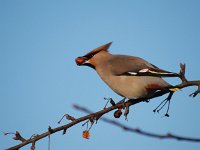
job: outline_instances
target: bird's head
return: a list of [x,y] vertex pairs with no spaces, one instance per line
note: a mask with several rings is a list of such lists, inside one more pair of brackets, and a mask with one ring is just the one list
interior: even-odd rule
[[104,51],[104,52],[108,52],[108,50],[110,46],[112,43],[111,41],[110,43],[108,43],[99,47],[96,48],[83,56],[77,57],[75,60],[76,64],[79,66],[88,66],[94,69],[95,69],[95,56],[99,54]]

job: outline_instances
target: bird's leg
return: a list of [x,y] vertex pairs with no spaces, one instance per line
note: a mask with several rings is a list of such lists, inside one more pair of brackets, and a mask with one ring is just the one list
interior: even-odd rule
[[118,102],[119,103],[124,103],[126,99],[126,97],[123,98],[123,99]]
[[162,108],[163,110],[163,108],[167,103],[168,102],[167,112],[166,112],[165,116],[168,117],[169,117],[169,113],[168,115],[170,105],[170,101],[174,92],[170,91],[168,97],[159,104],[153,111],[153,112],[157,112],[155,111],[159,112]]
[[123,110],[125,107],[125,103],[126,97],[123,98],[123,99],[118,102],[119,103],[123,104],[122,105]]
[[170,92],[167,98],[168,104],[167,112],[166,112],[165,116],[168,117],[169,117],[168,110],[169,112],[170,103],[172,96],[174,92]]

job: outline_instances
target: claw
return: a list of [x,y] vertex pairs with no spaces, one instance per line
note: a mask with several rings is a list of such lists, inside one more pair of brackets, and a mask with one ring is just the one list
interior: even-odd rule
[[169,114],[166,113],[165,116],[168,117],[169,117]]

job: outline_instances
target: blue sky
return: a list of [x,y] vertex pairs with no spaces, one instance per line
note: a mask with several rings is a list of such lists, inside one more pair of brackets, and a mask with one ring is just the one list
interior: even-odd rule
[[[105,103],[103,97],[111,97],[117,101],[122,98],[117,95],[106,86],[92,69],[85,67],[80,67],[76,66],[74,59],[103,44],[113,41],[113,45],[110,48],[110,52],[116,54],[125,54],[138,56],[144,58],[150,62],[166,70],[178,72],[180,62],[187,63],[186,74],[188,79],[192,80],[200,79],[199,63],[200,51],[200,1],[196,0],[125,0],[127,1],[113,0],[108,1],[104,0],[98,1],[87,0],[83,1],[71,0],[62,0],[58,1],[42,0],[27,1],[23,0],[1,0],[0,3],[0,79],[0,117],[1,121],[0,132],[15,132],[17,129],[24,137],[28,138],[33,134],[39,134],[45,132],[49,125],[53,128],[58,126],[57,122],[63,114],[68,113],[75,117],[80,117],[84,115],[83,113],[73,109],[72,105],[75,104],[86,107],[94,111],[102,109]],[[173,98],[170,109],[170,118],[162,117],[166,111],[164,110],[159,114],[154,114],[152,111],[165,97],[154,99],[149,104],[141,103],[131,108],[128,122],[122,117],[118,121],[128,126],[138,127],[146,131],[161,133],[171,132],[180,135],[195,137],[200,137],[200,120],[198,116],[200,113],[200,97],[192,98],[187,96],[194,91],[197,87],[190,87],[176,93]],[[126,132],[118,128],[101,121],[91,129],[91,139],[87,140],[82,138],[82,131],[86,129],[79,124],[68,130],[67,134],[63,136],[62,132],[51,135],[51,149],[93,149],[97,150],[104,149],[160,149],[164,150],[173,149],[200,149],[200,143],[195,143],[183,142],[172,140],[162,140],[154,139]],[[19,143],[18,141],[13,141],[10,136],[4,136],[0,134],[0,149],[4,149]],[[36,143],[36,149],[47,149],[48,142],[46,138]],[[180,83],[179,79],[167,80],[172,84]],[[109,118],[113,118],[113,112],[104,115]],[[30,145],[21,149],[29,149]],[[69,121],[63,121],[64,125]]]

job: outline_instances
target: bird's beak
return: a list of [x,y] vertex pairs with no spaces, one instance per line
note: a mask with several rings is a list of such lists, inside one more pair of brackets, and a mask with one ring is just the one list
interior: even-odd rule
[[75,60],[75,61],[78,66],[85,65],[83,64],[87,63],[88,59],[86,57],[82,56],[83,57],[77,57]]

